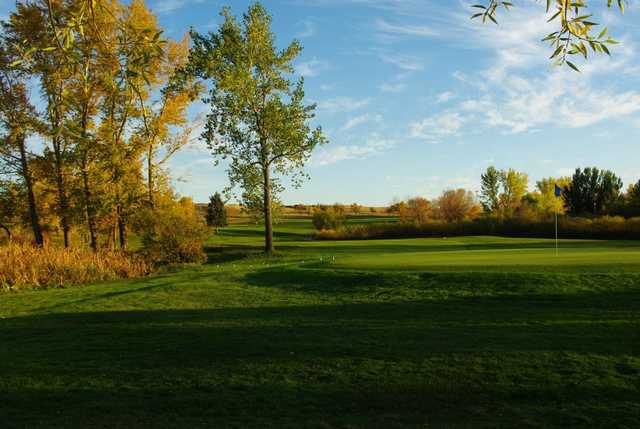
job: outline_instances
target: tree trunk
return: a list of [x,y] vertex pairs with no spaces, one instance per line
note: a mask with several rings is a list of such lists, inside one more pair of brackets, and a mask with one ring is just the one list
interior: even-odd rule
[[30,219],[36,245],[43,246],[44,242],[38,215],[31,174],[29,169],[24,136],[18,136],[18,142],[20,153],[21,171],[27,191]]
[[3,229],[6,233],[9,241],[13,240],[12,239],[12,234],[10,229],[5,225],[0,223],[0,228]]
[[87,154],[85,153],[82,158],[82,168],[83,190],[85,203],[85,207],[90,238],[90,247],[96,252],[98,248],[97,239],[97,230],[93,205],[92,198],[92,192],[91,192],[89,176]]
[[117,221],[119,240],[120,248],[126,251],[128,243],[127,244],[128,238],[127,233],[126,222],[122,214],[122,207],[118,205],[117,210]]
[[59,140],[56,136],[53,141],[55,164],[56,182],[58,193],[59,213],[62,229],[63,229],[64,243],[65,248],[68,248],[70,244],[69,239],[70,225],[68,216],[69,208],[66,190],[66,186],[63,174],[63,163]]
[[265,253],[270,256],[274,251],[273,237],[272,216],[271,198],[270,175],[269,167],[265,166],[263,169],[263,181],[264,199],[263,203],[264,209],[265,233]]
[[155,207],[154,194],[154,182],[153,173],[154,175],[153,166],[153,153],[151,145],[147,155],[147,171],[148,179],[147,177],[148,185],[148,200],[149,204],[152,209]]
[[85,208],[90,238],[90,246],[94,252],[98,250],[97,234],[97,230],[94,207],[89,175],[89,154],[87,129],[88,125],[88,107],[86,104],[82,114],[81,123],[81,164],[81,171],[83,183],[83,188]]

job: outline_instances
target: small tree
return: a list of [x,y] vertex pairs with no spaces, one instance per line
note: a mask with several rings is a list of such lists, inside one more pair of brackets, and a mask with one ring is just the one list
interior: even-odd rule
[[468,219],[472,219],[480,213],[481,209],[477,203],[473,192],[462,189],[444,191],[441,196],[437,199],[436,204],[437,208],[436,212],[438,217],[448,222],[459,222]]
[[319,208],[315,210],[313,215],[312,222],[315,228],[320,231],[327,230],[336,230],[341,227],[344,223],[345,218],[343,212],[336,211],[334,207],[329,207],[327,208]]
[[296,40],[283,50],[276,50],[275,38],[270,28],[271,18],[260,2],[251,6],[240,22],[231,14],[229,7],[222,10],[224,20],[217,32],[203,35],[192,31],[193,46],[185,76],[195,76],[212,82],[211,89],[206,101],[211,107],[203,136],[217,158],[229,160],[229,178],[232,186],[240,186],[247,196],[261,195],[265,226],[265,250],[267,254],[273,253],[272,203],[278,183],[274,176],[294,176],[293,186],[299,185],[304,174],[302,169],[316,146],[325,142],[321,128],[311,129],[309,122],[314,116],[315,105],[304,105],[303,78],[292,84],[288,75],[294,71],[292,63],[302,50],[300,45]]
[[206,221],[208,226],[216,227],[220,227],[228,225],[225,204],[222,199],[220,194],[217,192],[212,196],[210,197],[210,201],[207,208]]

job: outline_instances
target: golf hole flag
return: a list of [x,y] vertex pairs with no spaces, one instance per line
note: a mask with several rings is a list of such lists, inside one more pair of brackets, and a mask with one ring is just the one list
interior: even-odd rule
[[557,197],[561,197],[562,195],[562,188],[560,188],[556,183],[555,185],[555,196]]

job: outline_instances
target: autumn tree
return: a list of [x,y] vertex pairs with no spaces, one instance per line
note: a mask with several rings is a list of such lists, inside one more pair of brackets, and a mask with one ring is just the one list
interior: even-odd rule
[[69,120],[69,110],[66,98],[69,94],[69,84],[74,72],[73,62],[64,52],[57,48],[56,39],[56,27],[49,24],[53,22],[64,22],[60,18],[52,22],[53,14],[61,15],[66,12],[62,3],[40,0],[27,3],[19,2],[16,10],[4,27],[5,36],[14,46],[27,45],[32,47],[28,62],[22,62],[21,66],[38,84],[44,103],[44,111],[38,118],[40,124],[39,132],[46,145],[44,157],[52,163],[51,172],[57,195],[57,204],[56,208],[63,234],[63,242],[66,248],[70,243],[69,235],[71,228],[70,188],[71,160],[71,139],[65,123]]
[[20,188],[18,184],[9,180],[0,180],[0,229],[5,231],[8,240],[12,240],[12,227],[19,222],[20,214],[20,209],[22,197]]
[[544,215],[563,214],[565,213],[564,200],[556,195],[556,186],[562,189],[566,188],[571,183],[571,179],[567,177],[555,178],[551,177],[542,179],[536,182],[536,187],[537,191],[535,197],[535,204],[539,212]]
[[[593,14],[589,13],[589,7],[593,7],[599,2],[608,8],[617,7],[622,14],[625,10],[625,0],[546,0],[546,11],[552,15],[547,21],[557,23],[556,30],[546,36],[543,41],[549,43],[552,53],[549,58],[557,65],[566,65],[579,72],[578,67],[569,59],[573,56],[580,56],[587,60],[590,52],[596,54],[610,54],[609,46],[617,44],[616,40],[610,38],[607,27],[601,28],[594,20]],[[513,0],[485,0],[480,4],[475,4],[471,6],[477,11],[472,15],[472,19],[480,19],[484,22],[490,21],[498,25],[497,16],[500,9],[508,10],[515,5]]]
[[242,186],[245,195],[255,196],[258,192],[262,196],[265,228],[265,250],[268,255],[273,252],[272,203],[277,177],[293,176],[293,184],[298,186],[303,175],[302,169],[316,146],[326,141],[320,128],[312,129],[309,125],[315,106],[304,104],[303,78],[293,83],[290,76],[294,71],[292,63],[302,50],[301,45],[296,40],[281,51],[276,49],[274,35],[271,30],[271,17],[260,3],[254,3],[238,22],[228,7],[222,10],[224,21],[216,32],[203,35],[192,31],[193,45],[187,74],[210,81],[211,89],[205,101],[211,107],[203,135],[216,158],[229,160],[228,174],[232,186]]
[[500,173],[500,180],[502,188],[502,192],[500,196],[500,202],[501,210],[504,216],[508,217],[512,216],[515,211],[521,205],[522,199],[526,194],[528,186],[528,175],[525,173],[519,172],[513,169],[509,169]]
[[402,222],[412,222],[420,224],[426,223],[432,217],[432,204],[428,199],[421,197],[412,197],[405,203],[398,205],[398,212]]
[[36,244],[41,247],[44,242],[34,188],[35,182],[30,164],[33,157],[28,147],[27,139],[29,135],[33,133],[36,126],[35,119],[35,109],[29,99],[27,88],[27,77],[24,72],[13,66],[17,58],[16,54],[7,43],[7,39],[3,38],[0,41],[0,173],[19,178],[23,182],[27,197],[30,222]]
[[471,219],[477,216],[482,211],[475,198],[473,192],[462,189],[444,191],[436,201],[436,213],[439,218],[449,222],[460,222],[467,219]]

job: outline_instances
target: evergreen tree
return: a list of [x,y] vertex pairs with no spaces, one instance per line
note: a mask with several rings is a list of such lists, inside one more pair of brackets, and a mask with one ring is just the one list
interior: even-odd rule
[[219,227],[227,225],[227,217],[225,208],[225,204],[222,199],[219,193],[217,192],[212,196],[210,197],[210,201],[207,208],[206,221],[208,226]]

